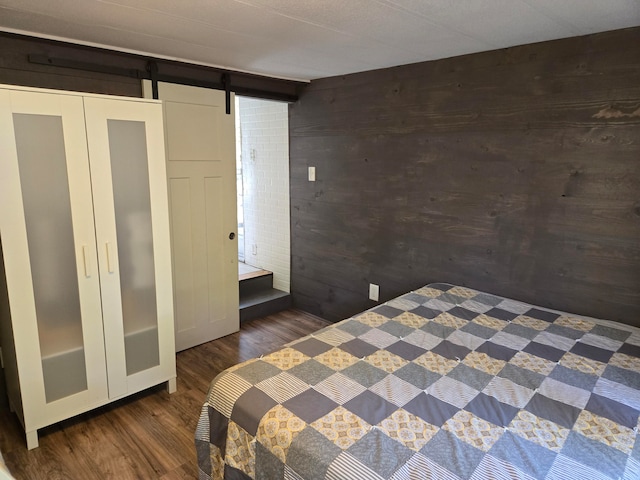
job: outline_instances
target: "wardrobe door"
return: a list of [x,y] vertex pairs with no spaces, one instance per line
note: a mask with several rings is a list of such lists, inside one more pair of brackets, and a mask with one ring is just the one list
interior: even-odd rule
[[30,448],[37,445],[36,429],[55,422],[106,398],[105,356],[102,329],[102,318],[89,169],[82,98],[77,96],[0,89],[0,226],[21,393],[25,427]]
[[175,377],[173,317],[165,162],[161,103],[85,97],[85,109],[95,211],[96,233],[103,298],[103,311],[110,398],[115,398]]

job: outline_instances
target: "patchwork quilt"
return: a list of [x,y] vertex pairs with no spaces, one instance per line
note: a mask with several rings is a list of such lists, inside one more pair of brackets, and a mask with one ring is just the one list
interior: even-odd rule
[[640,409],[640,328],[558,312],[461,287],[445,284],[431,284],[291,343],[275,352],[232,367],[214,378],[195,433],[200,479],[352,479],[356,480],[409,479],[640,479],[640,441],[637,434]]

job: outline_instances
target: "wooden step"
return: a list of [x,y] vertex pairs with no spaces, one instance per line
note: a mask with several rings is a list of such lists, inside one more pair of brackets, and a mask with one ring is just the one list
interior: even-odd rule
[[272,289],[273,285],[273,273],[268,271],[262,270],[260,274],[254,274],[258,272],[254,272],[247,278],[241,279],[239,283],[239,290],[240,302],[244,298],[262,291]]
[[240,321],[243,322],[276,313],[291,307],[291,299],[290,294],[273,288],[273,273],[265,270],[259,270],[239,276]]
[[291,297],[289,293],[272,288],[258,289],[240,296],[240,319],[241,323],[257,318],[273,314],[290,308],[291,304]]

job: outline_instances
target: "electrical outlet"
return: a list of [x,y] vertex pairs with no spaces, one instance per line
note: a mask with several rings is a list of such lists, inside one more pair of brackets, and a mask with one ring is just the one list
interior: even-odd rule
[[251,148],[250,151],[250,159],[255,162],[256,158],[256,150],[255,148]]
[[379,297],[379,285],[374,284],[370,284],[369,287],[369,299],[374,301],[378,301]]
[[252,255],[257,255],[257,244],[252,244]]
[[311,181],[315,181],[316,179],[316,168],[313,166],[309,166],[308,169],[308,180]]

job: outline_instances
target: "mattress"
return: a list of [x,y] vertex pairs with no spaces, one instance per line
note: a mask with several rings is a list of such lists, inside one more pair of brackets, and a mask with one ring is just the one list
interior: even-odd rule
[[275,352],[232,367],[214,378],[200,416],[195,438],[200,478],[231,479],[466,479],[640,479],[640,441],[637,434],[640,409],[640,328],[558,312],[462,287],[439,283],[431,284],[296,341]]

